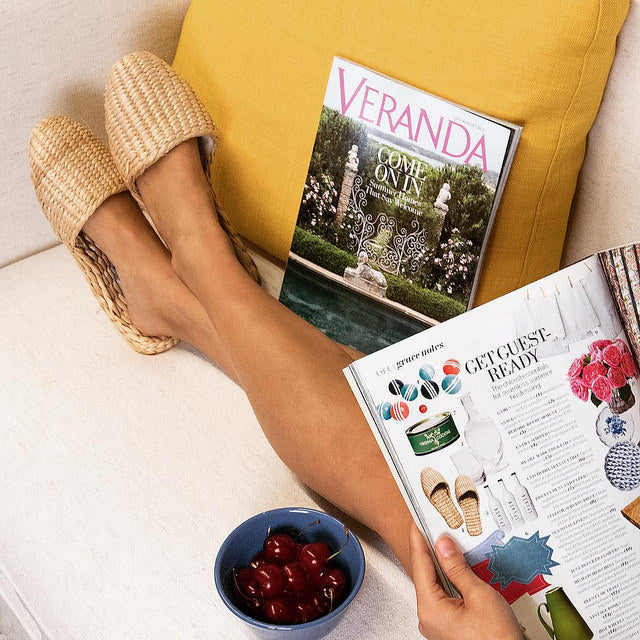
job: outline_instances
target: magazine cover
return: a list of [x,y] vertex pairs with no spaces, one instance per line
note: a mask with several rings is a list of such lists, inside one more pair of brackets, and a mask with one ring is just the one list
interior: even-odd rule
[[474,112],[343,59],[334,57],[280,297],[281,302],[338,341],[368,354],[467,310],[472,302],[485,242],[505,183],[521,128]]
[[443,533],[456,539],[474,572],[499,592],[512,605],[530,640],[610,638],[629,640],[640,637],[640,610],[637,605],[637,580],[640,570],[640,414],[637,360],[640,354],[640,244],[599,254],[404,341],[356,361],[344,371],[417,522],[431,543]]

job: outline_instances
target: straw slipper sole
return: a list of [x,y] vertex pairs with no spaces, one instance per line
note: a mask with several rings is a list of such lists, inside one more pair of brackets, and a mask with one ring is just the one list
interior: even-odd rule
[[455,481],[455,495],[463,514],[468,533],[472,536],[477,536],[482,534],[482,527],[479,503],[479,495],[475,486],[471,478],[465,475],[459,475]]
[[444,477],[436,470],[427,466],[421,473],[421,482],[424,494],[430,502],[444,519],[449,528],[456,529],[462,526],[463,520],[451,497],[450,488]]
[[211,184],[211,165],[216,143],[215,125],[206,109],[187,82],[182,78],[164,61],[148,52],[142,51],[129,54],[117,62],[108,73],[105,95],[105,123],[111,152],[117,167],[131,193],[146,212],[146,207],[136,184],[137,179],[146,169],[172,150],[177,145],[192,138],[197,139],[203,169],[209,180],[212,202],[221,225],[229,238],[240,263],[256,282],[261,283],[261,278],[255,263],[221,207]]
[[96,209],[109,197],[127,189],[115,165],[108,150],[84,125],[64,116],[53,116],[42,121],[34,127],[29,142],[29,157],[32,180],[38,200],[56,235],[66,246],[82,271],[102,309],[133,349],[142,354],[150,355],[164,352],[179,342],[176,338],[165,336],[150,336],[142,334],[132,324],[125,299],[114,269],[108,258],[82,230],[83,225]]

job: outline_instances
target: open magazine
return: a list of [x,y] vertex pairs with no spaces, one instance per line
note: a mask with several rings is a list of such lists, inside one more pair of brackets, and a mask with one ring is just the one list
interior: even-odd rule
[[444,532],[457,541],[474,571],[508,600],[531,640],[587,640],[594,637],[627,640],[640,638],[638,579],[640,572],[640,412],[637,363],[640,359],[640,244],[599,253],[534,283],[359,360],[344,371],[417,522],[431,543]]
[[279,301],[334,339],[368,354],[465,311],[472,304],[486,242],[510,168],[521,128],[430,94],[337,56],[332,63]]

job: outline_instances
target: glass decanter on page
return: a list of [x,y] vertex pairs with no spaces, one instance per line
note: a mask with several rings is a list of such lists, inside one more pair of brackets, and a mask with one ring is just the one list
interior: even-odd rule
[[501,435],[496,424],[488,417],[479,413],[474,404],[470,394],[465,394],[460,399],[469,419],[464,429],[464,436],[470,450],[483,467],[487,476],[502,469],[507,465],[501,465],[503,456],[503,447]]

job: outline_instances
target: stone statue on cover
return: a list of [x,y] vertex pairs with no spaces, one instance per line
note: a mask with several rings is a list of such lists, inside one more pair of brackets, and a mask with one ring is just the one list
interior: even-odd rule
[[448,206],[446,203],[451,199],[450,186],[449,184],[445,182],[440,190],[435,202],[434,207],[441,209],[446,212],[448,210]]
[[369,263],[369,258],[366,251],[360,251],[358,258],[358,266],[355,268],[346,267],[344,273],[344,279],[361,289],[382,297],[386,296],[386,290],[388,285],[385,276],[379,271],[373,269]]
[[358,145],[353,144],[350,151],[348,153],[348,159],[346,163],[346,167],[352,170],[357,172],[359,163],[358,152]]

